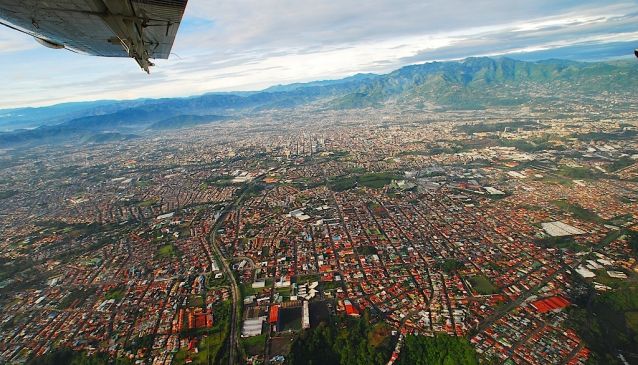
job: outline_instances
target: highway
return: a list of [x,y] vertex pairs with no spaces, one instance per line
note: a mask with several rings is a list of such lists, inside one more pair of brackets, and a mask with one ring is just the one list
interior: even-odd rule
[[219,226],[223,221],[228,211],[227,209],[218,220],[210,236],[210,243],[212,248],[220,262],[220,265],[222,270],[230,282],[232,303],[231,310],[231,319],[229,339],[229,365],[236,363],[236,351],[238,343],[238,333],[237,329],[238,317],[238,308],[240,300],[240,292],[235,277],[232,272],[227,261],[222,254],[216,241],[216,233],[219,228]]
[[216,221],[209,236],[209,242],[220,264],[221,269],[228,279],[230,283],[232,304],[231,309],[231,319],[228,349],[229,353],[228,360],[228,364],[231,365],[238,363],[237,358],[237,352],[240,332],[238,326],[241,320],[238,316],[240,312],[240,305],[242,305],[242,299],[236,279],[230,268],[228,259],[224,257],[216,241],[216,233],[222,225],[228,213],[240,205],[254,183],[258,181],[261,176],[257,176],[244,190],[238,198],[225,208]]

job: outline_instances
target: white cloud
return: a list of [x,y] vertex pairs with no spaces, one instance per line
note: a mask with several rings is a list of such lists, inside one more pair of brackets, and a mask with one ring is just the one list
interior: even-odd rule
[[638,39],[638,16],[635,12],[635,2],[600,3],[593,1],[548,1],[491,0],[485,1],[437,0],[433,1],[385,0],[354,1],[296,0],[191,0],[174,49],[175,56],[168,60],[159,60],[151,76],[144,75],[131,60],[88,57],[45,49],[31,50],[34,42],[29,42],[28,51],[15,51],[26,42],[22,36],[0,30],[0,76],[10,86],[0,89],[0,108],[29,104],[48,104],[72,100],[153,97],[190,95],[219,90],[253,90],[274,84],[342,77],[359,72],[385,72],[407,64],[432,60],[455,59],[477,55],[496,55],[552,49],[576,45],[629,41]]

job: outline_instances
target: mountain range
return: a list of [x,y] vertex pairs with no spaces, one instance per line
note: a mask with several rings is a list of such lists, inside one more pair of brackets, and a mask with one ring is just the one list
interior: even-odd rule
[[104,101],[62,104],[48,107],[0,110],[0,131],[0,146],[8,146],[67,140],[81,136],[86,140],[96,141],[86,137],[94,134],[120,133],[124,135],[146,131],[191,127],[205,123],[220,122],[227,119],[259,112],[309,106],[320,109],[380,108],[387,104],[426,109],[478,109],[526,105],[538,106],[550,103],[590,102],[603,95],[616,94],[627,98],[615,98],[630,105],[634,102],[638,83],[638,63],[629,60],[608,62],[583,62],[552,60],[529,62],[505,58],[469,58],[462,61],[429,63],[407,66],[387,74],[359,74],[343,79],[275,86],[258,92],[224,93],[210,93],[199,96],[180,98],[146,99],[127,101]]

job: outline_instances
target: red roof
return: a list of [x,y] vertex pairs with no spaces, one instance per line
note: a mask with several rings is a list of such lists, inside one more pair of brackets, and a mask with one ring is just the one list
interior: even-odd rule
[[354,316],[358,316],[360,315],[358,309],[351,304],[350,303],[346,303],[345,306],[346,314],[349,315]]
[[279,308],[279,306],[277,305],[273,305],[270,309],[269,322],[272,324],[274,324],[278,322]]
[[541,313],[544,313],[564,308],[570,305],[570,302],[564,298],[557,296],[551,297],[535,301],[531,304],[535,309]]

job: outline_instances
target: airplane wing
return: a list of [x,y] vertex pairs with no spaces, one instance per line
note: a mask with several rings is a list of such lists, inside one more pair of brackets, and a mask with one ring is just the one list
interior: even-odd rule
[[40,43],[51,48],[63,48],[80,53],[108,57],[132,57],[146,73],[153,64],[149,59],[168,59],[188,0],[4,0],[0,0],[0,22],[8,27],[31,35]]

